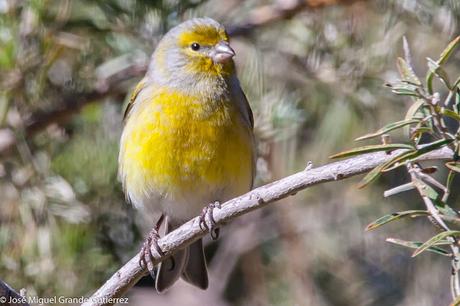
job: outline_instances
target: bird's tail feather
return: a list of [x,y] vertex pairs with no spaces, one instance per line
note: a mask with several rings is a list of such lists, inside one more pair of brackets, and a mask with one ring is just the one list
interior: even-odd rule
[[[184,249],[176,251],[172,256],[171,259],[167,259],[159,264],[155,282],[155,288],[159,293],[163,292],[170,287],[182,276],[183,279],[193,285],[205,290],[208,286],[208,279],[206,263],[201,239],[200,239]],[[177,228],[167,220],[166,225],[166,234]]]
[[[173,285],[178,279],[181,275],[184,268],[186,264],[187,258],[187,249],[183,249],[177,251],[169,258],[165,260],[159,264],[156,276],[155,283],[155,287],[157,292],[161,293]],[[165,235],[177,228],[166,219],[166,226]]]
[[187,252],[188,257],[182,274],[182,278],[189,283],[199,288],[203,289],[207,289],[208,285],[208,278],[206,262],[203,247],[202,241],[203,240],[199,239],[188,247]]

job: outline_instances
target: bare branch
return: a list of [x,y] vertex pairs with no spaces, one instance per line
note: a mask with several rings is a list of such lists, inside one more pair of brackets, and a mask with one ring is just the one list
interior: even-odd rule
[[0,279],[0,305],[4,305],[7,306],[11,305],[18,306],[28,306],[30,305],[26,302],[26,298],[22,296],[7,284]]
[[345,4],[350,4],[358,0],[280,0],[273,4],[262,6],[257,8],[250,12],[248,20],[244,23],[237,25],[233,25],[227,26],[227,31],[231,37],[248,35],[257,28],[282,20],[288,19],[307,9],[314,9],[332,5]]
[[[382,152],[368,154],[332,163],[316,168],[305,170],[266,185],[257,188],[246,194],[228,201],[222,205],[221,209],[214,209],[214,218],[217,224],[221,226],[237,217],[281,199],[285,198],[311,186],[327,182],[340,180],[366,172],[400,154],[401,149],[389,154]],[[105,301],[121,296],[139,280],[147,272],[139,266],[139,253],[121,268],[83,305],[87,306],[102,305],[111,305]],[[158,243],[164,253],[163,257],[159,256],[153,248],[152,252],[154,256],[154,264],[157,264],[177,250],[185,247],[194,241],[208,234],[199,227],[199,217],[196,217],[169,234],[160,239]],[[419,160],[451,159],[453,152],[446,147],[421,156]]]

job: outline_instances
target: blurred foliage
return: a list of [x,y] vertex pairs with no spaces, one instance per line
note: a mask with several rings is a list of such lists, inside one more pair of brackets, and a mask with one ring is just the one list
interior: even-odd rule
[[[187,1],[164,0],[160,1],[0,0],[0,191],[2,198],[0,213],[0,277],[16,288],[26,287],[29,294],[42,296],[90,294],[125,261],[137,252],[149,223],[126,204],[116,177],[117,150],[123,105],[140,76],[117,83],[117,92],[92,99],[82,108],[59,114],[59,120],[39,131],[29,132],[28,125],[49,112],[68,107],[68,102],[101,90],[118,73],[133,66],[145,66],[161,35],[175,24],[195,16],[210,16],[229,26],[250,22],[255,10],[265,6],[283,7],[288,1],[191,0]],[[351,146],[352,139],[402,118],[413,101],[392,95],[381,85],[400,79],[394,63],[403,54],[402,37],[406,36],[412,48],[412,66],[416,73],[427,70],[425,58],[440,54],[447,42],[458,34],[460,4],[455,0],[371,0],[296,12],[293,17],[266,25],[232,39],[240,79],[254,110],[260,151],[258,185],[304,168],[309,159],[316,165],[329,161],[326,156]],[[409,178],[404,170],[399,169],[386,175],[369,189],[357,190],[355,181],[318,186],[271,207],[244,217],[224,229],[220,242],[209,244],[210,272],[214,287],[203,293],[178,283],[167,295],[157,296],[150,287],[146,294],[139,287],[129,291],[132,305],[152,304],[225,305],[441,305],[450,302],[449,281],[445,278],[449,265],[436,255],[421,256],[412,261],[408,252],[389,247],[384,241],[388,235],[411,241],[415,232],[422,241],[436,233],[422,218],[394,223],[384,231],[364,233],[365,225],[379,216],[394,211],[425,209],[416,191],[383,200],[381,191],[405,183]],[[454,52],[444,70],[450,75],[460,75],[459,55]],[[453,209],[458,201],[458,193],[453,186],[450,198]],[[13,148],[1,150],[12,135],[16,141]],[[394,143],[404,142],[404,132],[393,135]],[[435,179],[444,180],[448,171],[440,168]],[[449,93],[435,81],[441,97]]]

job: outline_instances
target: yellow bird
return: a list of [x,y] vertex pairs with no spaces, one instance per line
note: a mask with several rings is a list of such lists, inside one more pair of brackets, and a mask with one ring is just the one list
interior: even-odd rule
[[[222,25],[210,18],[197,18],[185,22],[173,28],[162,38],[152,56],[146,76],[137,86],[125,113],[125,123],[120,143],[119,164],[119,174],[126,197],[137,208],[143,210],[146,214],[162,216],[144,243],[142,260],[152,274],[150,247],[156,243],[163,216],[166,216],[166,233],[171,231],[202,212],[211,212],[215,202],[222,202],[249,191],[252,187],[255,170],[255,146],[253,132],[253,117],[251,109],[238,81],[233,60],[234,50],[230,47],[228,35]],[[173,284],[180,277],[199,288],[206,289],[208,285],[207,269],[201,239],[183,250],[176,251],[171,260],[161,263],[156,274],[155,286],[158,292],[162,292]]]

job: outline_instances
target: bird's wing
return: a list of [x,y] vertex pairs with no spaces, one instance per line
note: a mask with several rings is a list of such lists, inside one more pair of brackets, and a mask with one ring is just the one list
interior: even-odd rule
[[254,126],[254,122],[253,113],[249,103],[240,85],[239,81],[236,78],[231,81],[231,89],[233,96],[235,102],[238,110],[246,123],[248,127],[249,132],[250,132],[253,144],[252,161],[252,185],[256,174],[257,152],[256,146],[257,147],[255,138],[253,132]]
[[239,111],[250,128],[253,129],[254,127],[254,121],[253,114],[252,110],[244,93],[237,78],[235,77],[230,81],[231,90],[234,100],[236,103]]
[[132,93],[129,101],[124,113],[123,117],[123,121],[125,122],[129,115],[135,103],[136,99],[143,88],[145,87],[146,83],[146,78],[144,78],[138,83]]
[[241,90],[242,100],[241,102],[243,110],[247,117],[248,122],[251,128],[254,129],[254,119],[252,110],[246,97],[246,96],[242,90],[240,89]]

